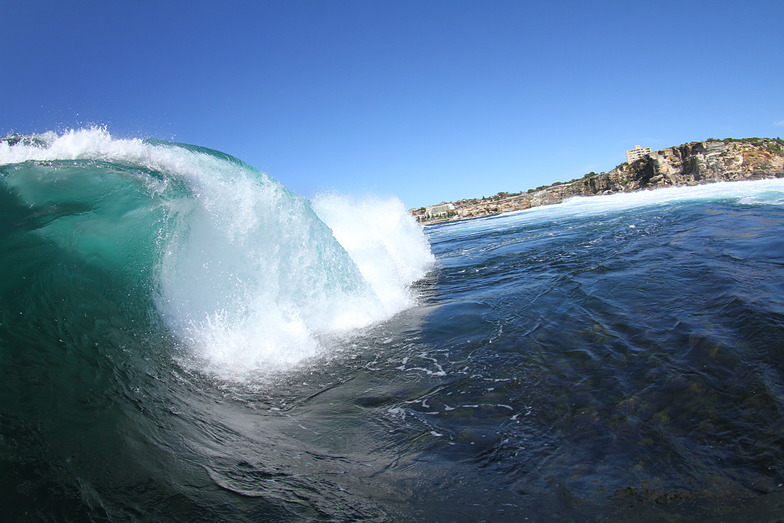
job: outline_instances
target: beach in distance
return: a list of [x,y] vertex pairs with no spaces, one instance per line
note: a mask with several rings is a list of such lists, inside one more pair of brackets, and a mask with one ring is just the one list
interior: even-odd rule
[[[515,212],[422,226],[396,198],[359,199],[332,195],[306,200],[242,161],[211,149],[164,141],[114,138],[103,128],[11,137],[0,142],[0,499],[7,520],[124,521],[553,521],[770,521],[784,512],[784,287],[784,191],[779,140],[700,141],[661,151],[611,171],[517,196],[562,199]],[[570,199],[576,189],[594,184],[597,196]],[[706,184],[711,173],[724,182]]]

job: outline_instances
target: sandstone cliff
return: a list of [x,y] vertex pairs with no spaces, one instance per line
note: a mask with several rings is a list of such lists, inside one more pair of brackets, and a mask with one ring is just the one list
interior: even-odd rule
[[623,163],[608,172],[590,173],[581,178],[564,183],[559,183],[518,194],[501,193],[491,198],[454,202],[454,211],[447,217],[427,220],[423,209],[412,211],[423,223],[431,223],[479,217],[557,203],[568,197],[608,194],[676,186],[695,185],[725,181],[748,180],[784,177],[784,139],[740,139],[710,140],[702,142],[694,142],[657,151],[632,163]]

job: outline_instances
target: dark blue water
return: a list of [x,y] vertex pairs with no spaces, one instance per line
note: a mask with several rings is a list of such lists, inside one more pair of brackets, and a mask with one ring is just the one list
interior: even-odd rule
[[623,196],[471,223],[443,226],[432,231],[433,247],[442,265],[437,282],[442,306],[429,317],[440,333],[438,366],[446,373],[437,392],[426,398],[427,407],[414,406],[431,428],[449,440],[442,450],[447,458],[472,466],[464,481],[479,470],[495,476],[492,489],[514,514],[532,508],[536,518],[571,517],[579,519],[639,517],[700,519],[708,516],[754,519],[761,496],[776,506],[759,509],[779,514],[782,483],[782,418],[784,347],[784,242],[780,232],[784,217],[779,194],[767,193],[753,203],[739,195],[716,194],[670,202],[665,191],[661,202],[624,210]]
[[[364,292],[352,265],[300,201],[264,188],[259,199],[277,202],[273,216],[263,215],[257,228],[277,227],[272,254],[260,250],[268,271],[293,256],[309,270],[275,272],[275,286],[253,286],[265,299],[219,310],[200,325],[192,304],[203,285],[245,293],[254,256],[242,257],[255,244],[224,223],[203,228],[216,201],[217,189],[201,178],[199,184],[126,156],[124,161],[20,162],[0,166],[0,269],[0,498],[4,520],[105,521],[551,521],[695,521],[776,521],[784,512],[784,183],[777,181],[726,184],[577,200],[516,214],[436,226],[425,230],[437,263],[411,287],[416,301],[393,316],[354,330],[326,330],[322,302],[330,312]],[[196,165],[216,158],[210,151],[192,154],[170,145],[146,144],[140,150],[167,151]],[[167,277],[171,265],[199,270],[196,284]],[[297,245],[319,245],[303,255],[289,247],[287,237]],[[388,215],[386,237],[393,237],[398,218]],[[231,257],[203,248],[218,240]],[[205,203],[193,196],[194,187],[213,195]],[[211,262],[232,271],[199,272]],[[383,250],[393,259],[398,252],[388,243]],[[287,286],[286,275],[306,282]],[[304,233],[293,226],[301,213]],[[360,259],[334,227],[354,259]]]

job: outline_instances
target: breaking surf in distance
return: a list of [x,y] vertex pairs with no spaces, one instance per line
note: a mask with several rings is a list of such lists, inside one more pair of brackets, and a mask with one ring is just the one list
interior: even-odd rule
[[[121,280],[139,304],[151,308],[146,317],[158,317],[186,350],[181,351],[182,360],[226,378],[238,379],[262,372],[284,370],[325,351],[326,337],[350,332],[391,316],[415,303],[409,286],[431,268],[434,260],[422,231],[396,199],[363,202],[332,196],[319,198],[314,208],[303,198],[293,194],[269,176],[228,155],[196,146],[153,140],[115,139],[104,129],[95,128],[28,136],[15,136],[0,142],[0,189],[8,210],[3,224],[14,243],[46,242],[47,257],[57,254],[49,267],[50,279],[72,279],[63,260],[88,266],[105,275],[108,297],[129,305],[125,298],[111,294]],[[38,256],[13,256],[14,262],[29,266],[42,263]],[[66,298],[72,315],[79,316],[81,303]],[[13,271],[26,278],[43,277],[23,267]],[[16,285],[10,280],[3,289],[9,293]]]

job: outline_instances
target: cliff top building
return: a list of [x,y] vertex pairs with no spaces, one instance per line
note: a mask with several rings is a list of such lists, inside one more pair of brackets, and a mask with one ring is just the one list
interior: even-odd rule
[[443,203],[438,205],[426,207],[425,218],[427,219],[440,218],[444,218],[448,216],[450,212],[454,212],[455,208],[454,204],[450,203]]
[[649,155],[651,154],[651,148],[643,148],[639,145],[635,145],[635,149],[626,151],[627,162],[631,163],[634,161]]

